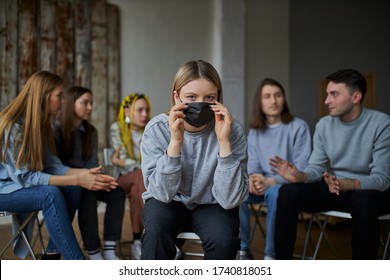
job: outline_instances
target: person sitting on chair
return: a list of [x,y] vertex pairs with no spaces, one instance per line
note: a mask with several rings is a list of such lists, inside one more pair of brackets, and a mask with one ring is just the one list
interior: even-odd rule
[[[91,90],[78,86],[74,86],[65,91],[64,96],[64,104],[61,110],[54,128],[54,134],[56,141],[56,145],[59,156],[63,164],[76,168],[91,168],[99,166],[97,150],[98,148],[98,136],[96,128],[89,121],[92,111],[93,96]],[[78,222],[84,246],[91,260],[115,260],[119,259],[116,255],[115,250],[117,244],[121,238],[125,196],[124,192],[121,187],[110,191],[95,191],[83,189],[78,214]],[[103,248],[99,237],[97,204],[98,200],[106,203],[106,209],[104,221],[104,231],[103,235],[104,241]]]
[[326,77],[328,81],[326,104],[329,110],[329,115],[321,118],[317,124],[313,140],[313,150],[307,167],[302,171],[293,164],[277,156],[271,159],[270,163],[274,172],[288,180],[292,184],[285,184],[280,188],[277,209],[275,235],[276,259],[292,259],[296,235],[298,214],[301,210],[313,213],[332,210],[347,212],[352,215],[352,259],[377,259],[380,231],[379,221],[377,217],[384,214],[390,210],[390,116],[377,111],[365,108],[362,104],[366,91],[366,81],[363,75],[354,69],[341,69]]
[[274,242],[274,234],[277,198],[280,186],[288,181],[273,173],[268,163],[269,159],[276,154],[292,162],[301,169],[306,167],[311,150],[311,137],[308,125],[304,120],[291,115],[286,101],[284,89],[280,83],[273,79],[267,78],[260,83],[255,95],[253,106],[252,120],[248,136],[248,174],[250,174],[250,179],[249,198],[240,206],[240,230],[241,248],[239,256],[241,260],[253,259],[250,247],[250,213],[248,204],[255,203],[259,203],[265,201],[267,206],[266,225],[265,259],[274,259],[275,255]]
[[109,191],[116,188],[117,184],[114,178],[100,173],[102,168],[80,169],[65,167],[56,155],[56,149],[51,126],[51,120],[60,111],[62,104],[62,90],[63,80],[58,76],[48,71],[38,71],[29,78],[19,95],[0,113],[0,146],[1,150],[0,159],[0,204],[3,211],[22,213],[42,210],[43,217],[50,237],[44,259],[60,259],[62,254],[64,259],[85,259],[72,228],[72,221],[80,201],[81,187],[91,190],[102,190]]
[[144,232],[142,236],[142,259],[174,259],[176,255],[175,243],[178,234],[190,227],[199,237],[205,252],[204,259],[235,259],[239,246],[239,205],[248,197],[247,150],[247,140],[242,125],[235,121],[229,111],[222,103],[223,96],[221,80],[213,65],[201,60],[187,62],[179,68],[174,79],[171,94],[171,108],[168,114],[163,113],[153,118],[146,127],[141,145],[143,174],[147,191],[143,195],[145,206],[143,210]]
[[128,196],[130,208],[130,215],[133,234],[133,239],[131,247],[132,258],[138,260],[141,258],[141,242],[140,240],[143,229],[142,216],[142,211],[144,204],[142,197],[142,193],[146,190],[145,187],[141,170],[141,154],[140,149],[141,139],[146,125],[151,117],[151,107],[149,99],[145,94],[138,93],[134,93],[125,97],[122,101],[117,117],[117,121],[111,125],[110,134],[111,132],[111,145],[114,150],[111,160],[114,166],[114,177],[116,177],[120,186]]

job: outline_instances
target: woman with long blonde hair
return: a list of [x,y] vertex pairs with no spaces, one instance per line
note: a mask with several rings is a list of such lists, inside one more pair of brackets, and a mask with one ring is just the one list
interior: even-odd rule
[[46,259],[59,259],[62,255],[64,259],[85,259],[77,241],[71,223],[79,202],[81,190],[78,186],[88,189],[109,191],[116,188],[117,184],[113,177],[101,174],[100,168],[82,169],[74,169],[63,165],[56,155],[54,140],[52,135],[51,120],[62,107],[62,79],[55,74],[45,71],[40,71],[35,73],[30,77],[20,93],[0,114],[0,145],[1,149],[0,158],[0,203],[2,210],[19,213],[42,210],[50,237],[47,249]]

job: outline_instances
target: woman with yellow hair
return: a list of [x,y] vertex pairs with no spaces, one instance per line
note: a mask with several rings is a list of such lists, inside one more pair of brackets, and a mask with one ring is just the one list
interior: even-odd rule
[[140,238],[143,230],[142,217],[142,209],[144,205],[142,198],[142,194],[145,190],[141,168],[141,160],[140,145],[143,132],[146,125],[151,117],[151,108],[149,100],[146,95],[138,93],[132,93],[124,98],[119,109],[117,121],[111,125],[111,144],[115,151],[112,156],[112,162],[115,168],[114,175],[117,179],[119,184],[124,190],[128,197],[130,205],[130,215],[133,234],[132,255],[133,259],[140,259],[141,251],[141,243]]

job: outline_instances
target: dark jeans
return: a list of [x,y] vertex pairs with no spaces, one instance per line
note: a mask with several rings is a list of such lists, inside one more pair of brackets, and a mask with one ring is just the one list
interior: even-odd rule
[[84,246],[87,251],[94,251],[100,248],[101,244],[99,236],[98,225],[97,202],[102,200],[106,205],[106,209],[104,219],[104,240],[111,241],[119,241],[121,237],[123,219],[125,203],[125,195],[122,188],[119,187],[109,192],[105,191],[91,191],[83,188],[83,191],[81,201],[79,207],[78,218],[79,226],[83,241]]
[[327,184],[323,181],[317,183],[303,184],[286,184],[280,188],[278,201],[276,219],[275,241],[276,259],[291,259],[293,254],[297,231],[298,214],[300,210],[312,213],[333,210],[341,211],[350,213],[352,217],[352,259],[376,259],[378,251],[380,232],[380,225],[377,217],[387,213],[390,209],[390,192],[382,192],[374,190],[364,190],[343,192],[338,195],[333,194],[329,192]]
[[219,204],[201,205],[192,210],[187,209],[181,202],[173,201],[169,203],[161,202],[152,198],[146,201],[143,213],[144,232],[141,239],[142,243],[142,250],[141,259],[145,260],[156,259],[161,260],[172,259],[176,256],[175,242],[177,235],[181,232],[190,227],[200,238],[205,254],[204,259],[214,260],[219,259],[235,259],[237,251],[239,248],[239,207],[228,210],[222,208]]

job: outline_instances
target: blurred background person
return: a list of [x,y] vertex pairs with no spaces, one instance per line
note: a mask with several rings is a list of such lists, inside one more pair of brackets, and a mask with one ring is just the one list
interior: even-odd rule
[[[64,103],[58,117],[58,121],[55,124],[54,132],[58,154],[63,164],[77,168],[90,168],[99,166],[98,157],[98,134],[96,129],[89,121],[92,112],[93,98],[92,92],[89,89],[78,86],[74,86],[65,91],[64,96]],[[117,188],[109,192],[105,191],[94,191],[83,189],[78,214],[78,222],[84,246],[91,260],[112,260],[119,259],[116,255],[115,250],[117,244],[121,238],[125,196],[122,188]],[[103,250],[99,235],[97,206],[100,200],[106,204],[104,220],[103,241]]]
[[111,137],[111,146],[114,152],[111,158],[114,168],[114,176],[118,181],[119,185],[124,191],[128,197],[130,208],[130,216],[133,235],[132,247],[131,248],[132,258],[137,260],[141,258],[141,243],[140,239],[144,228],[142,221],[142,210],[144,206],[142,195],[145,189],[141,168],[141,154],[140,149],[141,141],[145,126],[151,118],[151,106],[148,98],[145,94],[139,93],[132,93],[124,98],[121,103],[117,117],[117,121],[111,125],[110,133]]

